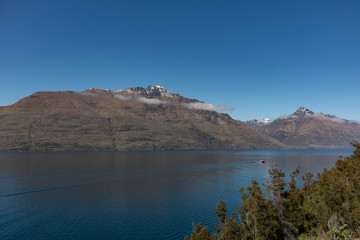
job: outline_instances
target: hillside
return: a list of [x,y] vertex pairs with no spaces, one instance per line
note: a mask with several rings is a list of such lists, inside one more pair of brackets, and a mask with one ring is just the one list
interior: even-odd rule
[[310,148],[351,148],[350,142],[356,140],[360,140],[360,123],[355,121],[346,120],[329,114],[319,113],[315,113],[308,109],[301,106],[296,112],[288,116],[283,116],[267,124],[261,126],[256,128],[261,132],[274,138],[285,144],[293,147]]
[[280,148],[285,146],[281,143],[252,129],[243,123],[232,119],[229,115],[216,112],[215,106],[197,100],[185,98],[177,94],[173,94],[160,86],[150,86],[146,88],[139,87],[115,91],[96,89],[89,89],[83,92],[66,91],[62,92],[38,92],[22,99],[13,105],[0,108],[0,151],[58,151],[107,150],[174,150],[197,149],[242,149],[265,148]]

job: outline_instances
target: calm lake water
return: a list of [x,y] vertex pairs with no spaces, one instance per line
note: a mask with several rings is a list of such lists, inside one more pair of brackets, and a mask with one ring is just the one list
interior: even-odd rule
[[[268,170],[277,165],[288,174],[300,165],[301,173],[310,171],[316,173],[325,168],[331,168],[340,155],[350,155],[353,150],[262,150],[216,151],[152,152],[82,152],[60,153],[0,153],[0,239],[182,239],[191,232],[193,225],[200,221],[212,229],[217,219],[214,210],[220,200],[224,200],[228,205],[229,212],[233,212],[235,207],[241,204],[238,189],[251,184],[250,180],[255,179],[261,183],[267,181]],[[263,164],[255,163],[261,159],[267,161]]]

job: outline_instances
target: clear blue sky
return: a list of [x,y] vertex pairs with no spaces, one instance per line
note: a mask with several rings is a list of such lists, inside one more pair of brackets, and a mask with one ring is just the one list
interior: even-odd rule
[[305,106],[316,112],[330,113],[346,119],[360,120],[360,1],[304,0],[204,1],[135,0],[123,1],[98,1],[0,0],[0,106],[12,104],[21,98],[38,91],[84,90],[91,87],[115,90],[135,86],[162,85],[172,92],[218,105],[225,105],[235,108],[230,114],[233,118],[243,120],[268,117],[273,118],[294,112],[299,106]]

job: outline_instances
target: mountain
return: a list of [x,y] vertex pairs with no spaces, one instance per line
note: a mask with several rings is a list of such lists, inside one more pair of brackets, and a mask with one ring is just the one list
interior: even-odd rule
[[246,121],[245,124],[253,128],[254,129],[258,130],[261,127],[271,123],[273,121],[268,118],[265,118],[261,120],[257,120],[255,119]]
[[290,115],[280,117],[268,124],[255,128],[261,132],[278,140],[283,143],[292,147],[309,148],[351,148],[350,142],[356,140],[360,140],[360,123],[355,121],[346,120],[333,115],[321,113],[316,113],[304,107],[300,107],[297,111]]
[[233,119],[229,115],[216,112],[218,108],[213,105],[171,93],[161,86],[156,85],[145,88],[138,87],[115,91],[91,88],[83,92],[66,91],[62,92],[38,92],[22,99],[13,105],[0,107],[0,151],[67,151],[90,150],[158,150],[209,149],[241,149],[264,148],[282,148],[283,144],[272,138],[254,130],[243,123]]

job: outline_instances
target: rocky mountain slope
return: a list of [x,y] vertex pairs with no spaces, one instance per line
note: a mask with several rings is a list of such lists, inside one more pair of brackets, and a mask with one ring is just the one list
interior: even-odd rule
[[288,116],[283,116],[275,120],[270,123],[257,128],[259,131],[276,139],[292,147],[311,148],[351,148],[350,142],[356,140],[360,140],[360,124],[359,122],[342,119],[330,114],[316,113],[304,107],[300,107],[296,112]]
[[89,89],[83,92],[66,91],[62,92],[39,92],[24,98],[12,105],[0,108],[0,151],[66,151],[89,150],[164,150],[187,149],[241,149],[264,148],[282,148],[283,144],[272,138],[254,130],[241,122],[234,120],[226,114],[215,112],[219,109],[213,105],[171,93],[161,86],[150,86],[146,88],[131,88],[124,90],[113,91],[100,89]]

